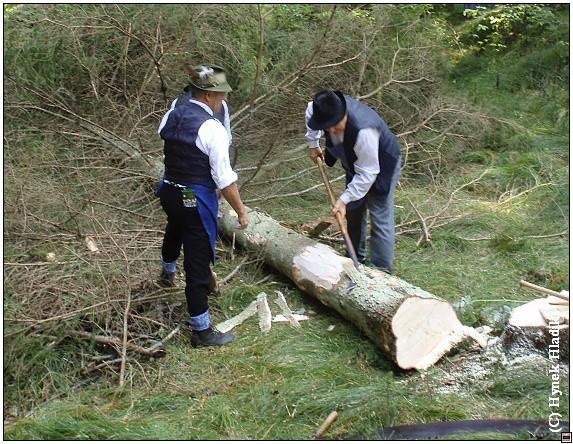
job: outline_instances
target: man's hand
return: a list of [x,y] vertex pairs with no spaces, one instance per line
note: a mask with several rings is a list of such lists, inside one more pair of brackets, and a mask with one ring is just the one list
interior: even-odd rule
[[340,214],[343,220],[344,219],[346,215],[346,204],[338,198],[332,210],[332,215],[336,216],[336,213],[340,213]]
[[322,151],[321,152],[320,148],[310,148],[309,151],[309,156],[312,161],[316,164],[317,164],[317,158],[320,157],[324,162]]
[[244,229],[248,226],[249,222],[249,218],[246,209],[244,209],[246,210],[242,213],[238,215],[239,227],[239,229]]
[[239,229],[243,229],[246,228],[249,222],[249,218],[247,213],[247,209],[244,205],[241,200],[236,182],[233,183],[220,191],[221,193],[237,214],[238,218],[239,225]]

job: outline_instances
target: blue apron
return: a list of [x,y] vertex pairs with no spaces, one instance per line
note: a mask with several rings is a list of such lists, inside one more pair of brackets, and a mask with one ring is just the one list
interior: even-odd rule
[[215,251],[218,228],[218,221],[217,217],[218,211],[218,200],[216,190],[213,186],[204,184],[181,184],[170,181],[165,177],[158,182],[155,194],[158,198],[161,190],[165,183],[173,185],[180,188],[188,187],[192,189],[197,201],[197,207],[200,218],[204,228],[207,233],[212,253],[212,263],[215,264]]

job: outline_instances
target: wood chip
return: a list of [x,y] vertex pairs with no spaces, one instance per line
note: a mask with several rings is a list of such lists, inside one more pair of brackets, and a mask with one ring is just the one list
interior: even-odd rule
[[[280,313],[279,315],[275,315],[272,320],[272,322],[290,322],[290,320]],[[300,327],[299,321],[302,321],[310,319],[308,316],[304,315],[293,314],[293,318],[297,323]]]
[[[291,326],[298,328],[300,328],[300,324],[293,314],[289,307],[283,294],[278,290],[276,290],[277,296],[275,303],[281,308],[283,316],[287,319]],[[276,321],[273,319],[274,322],[278,322]]]
[[[569,301],[550,295],[548,296],[547,297],[548,303],[552,305],[569,305]],[[569,296],[569,292],[565,291],[561,291],[561,293],[565,296]]]
[[311,236],[316,236],[323,232],[331,227],[336,227],[337,223],[335,218],[331,216],[325,216],[327,217],[322,217],[314,221],[309,222],[301,225],[301,230]]
[[266,293],[260,293],[257,297],[257,303],[259,318],[259,325],[260,329],[263,333],[267,333],[271,328],[271,320],[272,316],[270,308],[268,304],[267,297]]
[[86,246],[89,252],[99,252],[99,248],[98,248],[96,243],[94,239],[90,236],[86,236],[85,239]]
[[258,301],[254,300],[240,313],[233,317],[223,322],[219,323],[216,327],[217,330],[223,333],[225,333],[231,330],[252,316],[257,313]]

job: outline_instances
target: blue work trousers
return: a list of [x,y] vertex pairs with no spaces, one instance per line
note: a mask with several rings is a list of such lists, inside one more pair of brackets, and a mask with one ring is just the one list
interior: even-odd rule
[[389,192],[385,194],[378,193],[372,188],[362,200],[348,205],[346,216],[349,235],[360,262],[364,262],[366,258],[367,220],[367,209],[370,216],[371,227],[370,244],[371,266],[375,268],[391,273],[393,261],[395,236],[394,205],[394,192],[400,176],[400,162],[398,162],[394,173]]

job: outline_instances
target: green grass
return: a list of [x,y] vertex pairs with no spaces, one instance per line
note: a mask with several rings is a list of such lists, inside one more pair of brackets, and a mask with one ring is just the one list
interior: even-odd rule
[[[464,395],[436,395],[433,383],[406,384],[408,372],[400,372],[368,341],[343,319],[296,291],[291,291],[287,296],[291,307],[317,311],[299,330],[283,324],[275,324],[267,335],[260,333],[255,316],[236,329],[237,341],[222,349],[191,349],[185,336],[178,336],[167,346],[167,355],[159,361],[146,364],[144,375],[134,367],[128,371],[128,387],[123,392],[114,387],[115,381],[107,378],[63,400],[49,403],[39,409],[32,419],[18,421],[5,428],[5,439],[300,439],[309,439],[322,420],[333,410],[339,411],[339,418],[327,436],[334,439],[351,436],[374,437],[380,427],[408,423],[468,419],[474,417],[514,417],[543,418],[546,408],[547,378],[529,375],[518,388],[513,387],[507,375],[501,375],[491,387],[475,388]],[[240,301],[249,301],[253,292],[245,287],[245,298],[240,297],[241,288],[235,288],[233,306],[238,310]],[[331,332],[326,331],[331,323],[337,327]]]

